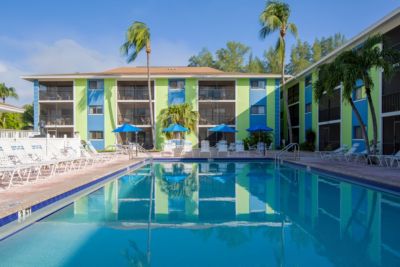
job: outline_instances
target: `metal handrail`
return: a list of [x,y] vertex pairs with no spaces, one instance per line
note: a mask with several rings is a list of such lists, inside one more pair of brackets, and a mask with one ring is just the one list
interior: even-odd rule
[[279,161],[280,160],[282,155],[286,152],[287,152],[291,149],[293,149],[293,156],[294,156],[293,160],[299,160],[300,158],[300,148],[298,143],[290,143],[281,150],[275,155],[275,162]]
[[144,148],[139,144],[137,143],[133,143],[131,144],[135,146],[135,149],[129,149],[128,151],[130,160],[134,156],[130,153],[136,152],[136,156],[138,152],[146,154],[150,159],[152,162],[153,156],[152,154],[151,154]]

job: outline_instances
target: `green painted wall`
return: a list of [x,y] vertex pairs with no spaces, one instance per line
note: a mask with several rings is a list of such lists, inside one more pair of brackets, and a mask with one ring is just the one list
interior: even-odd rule
[[249,173],[249,166],[245,166],[241,171],[236,177],[236,182],[235,186],[236,198],[235,204],[236,210],[236,216],[241,219],[245,219],[249,216],[250,208],[250,202],[249,181],[250,183],[249,178],[247,174]]
[[116,135],[111,131],[117,127],[116,115],[117,109],[116,111],[117,93],[117,86],[116,79],[104,79],[104,134],[105,148],[115,144],[116,142]]
[[250,125],[250,115],[249,111],[250,101],[250,83],[249,79],[237,79],[236,84],[237,89],[236,102],[235,111],[236,109],[236,123],[237,129],[236,137],[238,140],[242,140],[248,136],[248,132],[246,130]]
[[[267,79],[267,86],[266,90],[267,98],[267,126],[275,130],[275,96],[276,80],[274,79]],[[273,143],[275,143],[274,137],[273,139]]]
[[305,141],[305,79],[303,76],[299,81],[299,124],[300,128],[299,129],[299,142],[302,143]]
[[353,146],[352,145],[352,111],[351,106],[348,102],[344,101],[342,101],[341,106],[341,126],[340,124],[341,130],[341,136],[342,140],[341,141],[341,145],[346,145],[349,147]]
[[[185,102],[190,104],[193,106],[193,110],[198,111],[198,95],[197,86],[198,80],[193,78],[189,78],[191,79],[186,79],[185,84]],[[188,134],[187,134],[185,138],[193,143],[193,147],[197,147],[198,145],[198,141],[197,132],[192,132]]]
[[[378,136],[378,140],[380,140],[379,130],[381,121],[380,120],[380,112],[381,110],[379,98],[380,84],[380,77],[381,73],[378,69],[374,68],[375,69],[372,69],[370,73],[373,81],[374,86],[372,90],[371,91],[372,100],[375,110],[377,120]],[[372,116],[368,105],[368,130],[367,128],[369,139],[373,141],[373,127]]]
[[168,202],[168,197],[169,199],[168,193],[163,190],[161,186],[161,176],[162,178],[161,168],[162,168],[160,164],[156,164],[154,167],[155,176],[156,178],[154,186],[155,186],[155,191],[154,195],[155,201],[154,208],[155,216],[157,220],[164,220],[168,218],[169,213]]
[[168,107],[168,79],[164,78],[160,79],[156,79],[155,82],[155,112],[156,134],[156,147],[157,149],[161,149],[162,144],[164,143],[165,137],[162,132],[162,128],[160,120],[159,122],[159,117],[161,110]]
[[76,79],[74,82],[74,96],[75,100],[74,105],[75,105],[74,110],[74,117],[75,131],[78,132],[82,140],[87,140],[87,80],[85,79]]

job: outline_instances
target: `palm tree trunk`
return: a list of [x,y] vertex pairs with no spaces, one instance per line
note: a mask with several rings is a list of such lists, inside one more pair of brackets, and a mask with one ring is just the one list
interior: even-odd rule
[[376,154],[377,150],[378,129],[377,125],[377,121],[374,104],[373,103],[371,95],[371,91],[369,86],[366,86],[365,89],[367,97],[368,104],[372,118],[373,130],[373,142],[372,153],[375,154]]
[[284,103],[286,114],[287,123],[289,135],[289,143],[292,143],[293,141],[293,136],[292,127],[291,118],[288,105],[289,105],[288,100],[288,93],[286,89],[285,91],[285,68],[284,64],[285,58],[285,51],[283,51],[282,58],[282,66],[281,77],[282,83],[281,81],[283,93],[284,99]]
[[365,125],[363,121],[362,120],[361,116],[354,103],[352,99],[350,98],[349,97],[348,101],[350,104],[355,114],[357,119],[360,124],[360,125],[362,132],[363,138],[365,142],[366,147],[368,155],[370,154],[370,146],[368,136],[367,134]]
[[147,75],[148,85],[149,103],[150,117],[150,121],[152,137],[153,149],[155,148],[156,142],[155,130],[154,123],[153,109],[152,100],[151,84],[150,73],[150,51],[148,50],[146,50],[147,68]]

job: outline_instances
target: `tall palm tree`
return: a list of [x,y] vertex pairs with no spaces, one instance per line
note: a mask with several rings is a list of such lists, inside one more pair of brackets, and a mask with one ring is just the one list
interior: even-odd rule
[[350,65],[345,64],[344,60],[347,55],[340,54],[333,62],[321,65],[318,70],[318,80],[314,84],[314,97],[318,102],[324,94],[331,95],[336,87],[342,83],[342,99],[349,103],[360,125],[364,141],[365,141],[367,153],[370,154],[370,146],[365,124],[363,121],[361,116],[353,101],[352,97],[352,93],[355,88],[356,79]]
[[[199,114],[197,111],[193,111],[193,106],[188,103],[183,103],[185,104],[172,105],[160,111],[160,116],[161,126],[164,128],[168,126],[169,124],[174,123],[180,124],[186,127],[191,132],[196,130],[199,116]],[[167,132],[167,137],[170,137],[168,133]]]
[[4,104],[7,97],[8,99],[9,97],[13,98],[18,99],[18,94],[16,92],[15,88],[11,87],[8,87],[4,84],[6,83],[1,83],[0,86],[0,99],[1,97]]
[[343,52],[341,56],[343,63],[347,65],[348,74],[352,76],[354,81],[361,80],[363,81],[365,91],[372,120],[373,134],[373,153],[376,153],[377,147],[378,133],[377,118],[374,104],[372,99],[371,92],[374,87],[374,83],[371,74],[371,68],[383,69],[386,78],[390,78],[394,71],[394,64],[399,62],[399,51],[389,48],[384,45],[381,49],[380,45],[384,43],[383,35],[377,35],[371,36],[357,49]]
[[127,57],[127,62],[129,63],[134,61],[142,50],[145,49],[146,53],[148,90],[149,98],[150,121],[151,127],[152,137],[153,143],[153,147],[155,147],[156,140],[154,122],[152,99],[151,85],[150,70],[150,57],[151,51],[150,34],[150,30],[148,26],[143,22],[135,21],[128,29],[126,33],[126,39],[125,43],[121,46],[121,50],[123,54]]
[[297,38],[298,34],[297,28],[294,23],[289,22],[289,18],[291,13],[290,8],[288,4],[280,1],[268,1],[265,8],[262,12],[259,19],[262,27],[260,31],[260,36],[263,40],[269,35],[275,32],[279,31],[279,38],[276,45],[275,49],[279,56],[281,63],[281,81],[282,89],[284,97],[287,122],[289,133],[289,141],[292,142],[293,140],[292,127],[288,104],[288,95],[285,89],[285,68],[286,40],[285,40],[287,33],[290,33]]

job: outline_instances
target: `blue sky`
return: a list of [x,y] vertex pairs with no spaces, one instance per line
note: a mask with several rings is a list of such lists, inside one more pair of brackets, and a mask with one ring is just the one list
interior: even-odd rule
[[[153,52],[152,63],[156,65],[187,65],[187,59],[205,46],[212,51],[224,46],[227,41],[239,41],[251,46],[254,55],[261,55],[266,48],[276,43],[276,35],[261,41],[258,36],[259,26],[258,17],[266,2],[262,0],[203,0],[199,1],[171,0],[162,1],[148,0],[139,1],[131,0],[63,1],[45,0],[29,1],[2,0],[1,5],[2,15],[0,19],[0,81],[16,88],[21,97],[20,101],[9,101],[15,104],[24,104],[32,101],[32,84],[20,80],[19,75],[38,73],[50,73],[104,70],[126,64],[119,52],[119,47],[124,40],[124,32],[132,21],[137,20],[146,22],[151,27]],[[292,15],[291,20],[298,25],[300,39],[311,42],[317,37],[328,36],[340,31],[349,39],[399,6],[398,0],[290,0]],[[145,57],[141,56],[134,65],[143,65]],[[290,39],[289,46],[294,42]]]

